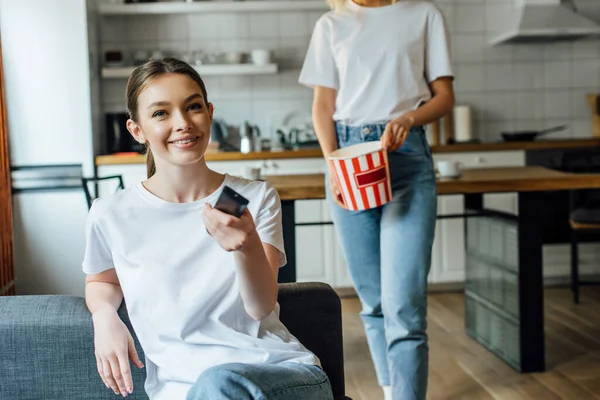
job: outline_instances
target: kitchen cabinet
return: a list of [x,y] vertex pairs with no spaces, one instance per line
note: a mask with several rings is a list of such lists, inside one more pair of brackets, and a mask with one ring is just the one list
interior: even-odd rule
[[[295,221],[297,225],[296,230],[296,263],[298,281],[318,281],[327,283],[335,288],[352,287],[352,283],[345,259],[334,227],[332,223],[327,200],[302,200],[296,201],[296,210]],[[312,225],[301,225],[303,224],[314,224]]]

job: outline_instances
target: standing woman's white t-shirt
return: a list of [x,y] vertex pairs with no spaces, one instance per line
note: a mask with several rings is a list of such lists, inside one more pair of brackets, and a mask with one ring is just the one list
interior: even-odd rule
[[182,400],[203,371],[214,365],[231,362],[276,364],[283,362],[294,362],[319,365],[319,360],[294,337],[278,319],[278,308],[262,321],[256,321],[247,314],[241,297],[236,264],[233,252],[226,252],[206,231],[201,214],[206,203],[214,204],[226,184],[249,200],[249,209],[262,242],[271,244],[280,251],[280,267],[286,264],[283,242],[280,199],[276,190],[267,182],[251,181],[226,175],[219,189],[204,199],[187,203],[173,203],[165,201],[146,190],[141,182],[132,187],[95,201],[90,211],[86,231],[87,244],[83,264],[84,273],[96,274],[114,267],[118,276],[132,325],[145,353],[147,374],[145,388],[151,400]]
[[439,78],[452,75],[449,40],[443,16],[437,7],[428,1],[416,0],[401,0],[394,4],[380,7],[362,7],[351,1],[346,2],[346,9],[340,12],[331,11],[323,15],[316,23],[299,79],[300,83],[309,86],[323,86],[338,90],[334,120],[350,125],[359,125],[369,123],[384,123],[414,109],[432,97],[427,83]]

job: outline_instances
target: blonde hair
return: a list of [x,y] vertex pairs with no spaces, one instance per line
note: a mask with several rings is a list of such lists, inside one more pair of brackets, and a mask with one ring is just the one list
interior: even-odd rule
[[[165,58],[160,60],[150,60],[136,68],[131,74],[127,82],[126,91],[126,102],[129,118],[138,124],[138,98],[140,94],[153,80],[166,73],[176,73],[186,75],[195,81],[200,87],[205,102],[208,103],[207,92],[203,81],[196,70],[188,64],[180,60],[173,58]],[[147,156],[146,161],[148,178],[155,174],[156,168],[153,155],[150,147],[146,145]]]
[[[346,9],[346,2],[349,0],[326,0],[327,3],[332,10],[337,11],[341,11],[345,9]],[[402,0],[391,0],[391,4],[395,4],[397,2]]]

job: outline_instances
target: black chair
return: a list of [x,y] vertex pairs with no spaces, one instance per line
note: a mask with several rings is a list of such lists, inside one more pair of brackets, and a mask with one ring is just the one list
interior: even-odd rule
[[88,178],[82,177],[82,186],[85,194],[88,207],[88,211],[90,209],[95,198],[91,193],[89,189],[89,184],[91,183],[95,184],[94,193],[98,193],[98,183],[103,182],[110,181],[114,181],[118,182],[116,189],[118,191],[124,189],[124,185],[122,175],[116,175],[112,176],[100,177],[96,177]]
[[[569,219],[571,242],[571,289],[575,305],[579,303],[579,286],[584,285],[595,285],[600,284],[598,281],[580,281],[579,276],[579,244],[584,236],[594,236],[600,239],[600,195],[600,191],[596,189],[588,189],[584,190],[577,190],[569,192]],[[596,149],[586,149],[567,152],[563,153],[561,170],[572,173],[600,173],[600,151]]]
[[351,400],[345,393],[345,381],[343,348],[341,300],[333,288],[325,283],[310,282],[312,283],[279,283],[278,301],[280,308],[280,320],[299,341],[319,358],[322,367],[329,378],[334,396],[334,400]]

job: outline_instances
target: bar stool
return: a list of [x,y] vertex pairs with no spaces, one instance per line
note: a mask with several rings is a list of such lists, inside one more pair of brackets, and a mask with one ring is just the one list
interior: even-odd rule
[[[569,217],[571,248],[571,288],[574,303],[579,305],[579,286],[584,285],[595,285],[600,284],[598,281],[580,281],[579,276],[579,244],[583,235],[600,234],[600,191],[596,190],[578,190],[569,192]],[[600,173],[600,151],[596,149],[587,149],[570,152],[566,152],[563,157],[561,170],[572,173]]]

